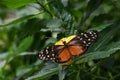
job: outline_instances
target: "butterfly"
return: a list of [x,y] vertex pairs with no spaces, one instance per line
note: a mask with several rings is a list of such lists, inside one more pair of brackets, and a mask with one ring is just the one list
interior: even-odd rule
[[75,35],[67,37],[68,38],[63,38],[57,42],[56,43],[55,45],[48,47],[47,47],[44,49],[40,51],[39,51],[37,55],[40,60],[47,61],[51,61],[59,63],[66,63],[70,61],[76,56],[78,56],[85,53],[90,45],[96,40],[98,36],[98,32],[95,30],[89,30],[91,31],[87,31],[76,36]]

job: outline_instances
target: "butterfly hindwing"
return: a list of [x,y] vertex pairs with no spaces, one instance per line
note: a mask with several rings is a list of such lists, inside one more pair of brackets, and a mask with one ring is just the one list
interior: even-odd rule
[[47,61],[53,61],[57,62],[59,60],[55,60],[58,58],[56,58],[57,54],[61,52],[62,51],[64,46],[62,45],[54,45],[56,46],[51,46],[44,49],[39,52],[38,53],[38,57],[40,60]]
[[46,61],[50,61],[48,60],[54,61],[55,59],[55,54],[54,49],[55,51],[55,46],[50,46],[52,47],[48,47],[44,49],[39,52],[38,53],[38,58],[41,60]]
[[64,63],[70,60],[72,57],[70,50],[68,48],[64,47],[62,51],[58,52],[58,54],[56,56],[56,62],[60,63]]

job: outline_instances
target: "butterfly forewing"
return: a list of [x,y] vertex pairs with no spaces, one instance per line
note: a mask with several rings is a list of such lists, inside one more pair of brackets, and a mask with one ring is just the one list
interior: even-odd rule
[[77,56],[82,54],[87,50],[81,45],[77,45],[73,46],[75,45],[71,46],[70,45],[69,49],[71,53],[73,56]]
[[72,55],[75,56],[80,55],[84,53],[85,53],[85,52],[90,45],[91,45],[94,40],[96,40],[96,39],[98,35],[97,36],[97,31],[93,30],[91,31],[90,31],[82,33],[71,40],[68,44]]
[[78,44],[82,46],[87,48],[87,46],[88,48],[95,39],[96,41],[97,35],[97,31],[93,30],[91,31],[90,31],[82,33],[74,38],[68,43],[71,45],[78,45]]

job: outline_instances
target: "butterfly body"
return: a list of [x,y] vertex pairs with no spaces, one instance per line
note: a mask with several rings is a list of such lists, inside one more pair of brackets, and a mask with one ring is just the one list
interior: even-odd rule
[[39,60],[40,59],[44,61],[53,61],[59,63],[66,63],[70,61],[75,57],[73,56],[77,56],[82,54],[85,53],[88,48],[92,43],[92,42],[96,40],[97,36],[97,31],[93,30],[92,31],[88,31],[80,34],[80,35],[75,36],[71,36],[67,38],[62,39],[59,41],[53,46],[48,47],[44,49],[39,52],[38,53]]

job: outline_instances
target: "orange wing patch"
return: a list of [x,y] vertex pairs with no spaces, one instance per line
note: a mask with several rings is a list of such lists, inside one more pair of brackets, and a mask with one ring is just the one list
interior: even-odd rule
[[84,53],[85,51],[84,47],[79,45],[74,45],[76,46],[71,46],[69,47],[70,51],[73,56],[77,56]]
[[65,49],[61,52],[60,53],[59,55],[58,53],[58,59],[60,59],[60,62],[64,62],[68,61],[71,57],[71,56],[67,49]]

